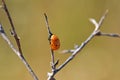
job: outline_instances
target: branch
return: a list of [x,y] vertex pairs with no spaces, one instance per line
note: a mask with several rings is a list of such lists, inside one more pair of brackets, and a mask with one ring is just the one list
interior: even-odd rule
[[21,60],[24,64],[28,70],[31,74],[34,79],[34,80],[38,80],[37,76],[36,75],[28,63],[23,55],[20,42],[19,38],[15,30],[15,29],[12,19],[10,15],[7,7],[4,0],[2,0],[2,7],[5,11],[11,25],[12,31],[12,33],[16,42],[18,49],[18,50],[15,48],[6,35],[4,29],[3,30],[1,23],[0,26],[0,33],[3,39],[7,42],[10,47]]
[[64,67],[77,55],[87,44],[88,43],[93,39],[91,38],[94,38],[96,36],[104,36],[115,37],[120,38],[120,34],[110,33],[104,33],[100,31],[100,28],[108,12],[108,10],[106,10],[106,12],[104,14],[101,18],[99,22],[97,23],[95,19],[91,18],[90,21],[95,25],[95,29],[94,30],[88,38],[76,49],[72,50],[74,49],[70,50],[64,50],[63,53],[68,53],[68,52],[72,53],[70,57],[62,64],[58,67],[57,71],[59,71]]
[[110,33],[98,32],[100,33],[96,34],[96,36],[106,36],[111,37],[120,38],[120,34],[116,33]]
[[88,38],[76,49],[74,51],[68,59],[60,66],[59,65],[58,72],[60,70],[72,60],[84,47],[92,40],[92,37],[93,39],[96,35],[97,33],[98,35],[99,29],[101,26],[106,16],[108,11],[106,11],[104,15],[103,15],[98,23],[93,19],[90,19],[91,23],[92,21],[95,26],[95,29],[94,30]]
[[21,43],[20,45],[20,40],[15,30],[15,28],[11,17],[7,7],[5,2],[6,1],[2,0],[2,6],[5,11],[10,23],[12,29],[12,33],[14,37],[17,44],[19,50],[22,55]]
[[99,22],[97,23],[94,19],[90,19],[91,23],[92,21],[95,26],[95,29],[94,30],[88,38],[76,49],[75,49],[69,58],[62,64],[58,67],[57,71],[59,71],[71,61],[83,48],[92,40],[92,37],[93,39],[96,35],[97,33],[98,35],[99,29],[101,26],[108,12],[107,10],[101,18]]
[[[58,60],[55,62],[54,50],[52,48],[50,49],[51,53],[51,63],[52,73],[48,73],[48,79],[46,80],[55,80],[54,75],[56,72],[56,67],[59,62],[59,60]],[[44,13],[46,24],[46,25],[48,32],[48,39],[51,46],[51,36],[53,36],[53,33],[51,32],[48,20],[47,14],[45,13]]]
[[108,12],[108,9],[101,18],[99,22],[97,23],[94,19],[90,19],[90,20],[95,26],[95,28],[89,37],[83,42],[82,43],[81,45],[76,47],[77,48],[71,50],[67,50],[63,51],[66,53],[67,51],[70,52],[71,52],[71,56],[69,58],[68,56],[68,60],[67,58],[63,64],[62,64],[57,68],[56,68],[54,72],[50,73],[49,73],[48,77],[49,75],[48,79],[49,78],[48,80],[53,80],[54,77],[56,73],[57,73],[62,69],[75,57],[87,44],[100,32],[99,28],[100,28]]
[[13,51],[20,59],[24,64],[33,77],[35,79],[33,80],[38,80],[37,76],[35,74],[30,66],[26,60],[22,54],[21,56],[21,54],[13,45],[10,40],[7,36],[1,24],[0,25],[0,34],[2,37],[7,43]]

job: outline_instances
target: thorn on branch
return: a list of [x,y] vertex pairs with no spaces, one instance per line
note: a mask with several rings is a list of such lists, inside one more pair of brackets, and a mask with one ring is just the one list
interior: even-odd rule
[[92,22],[95,26],[96,27],[97,29],[99,25],[98,24],[95,19],[91,18],[89,19],[91,23]]
[[54,64],[55,68],[58,64],[59,62],[59,58]]

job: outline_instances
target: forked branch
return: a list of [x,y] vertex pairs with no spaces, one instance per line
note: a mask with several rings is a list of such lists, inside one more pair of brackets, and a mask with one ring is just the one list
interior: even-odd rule
[[21,47],[20,40],[15,30],[15,28],[11,17],[5,2],[6,1],[2,0],[2,7],[5,11],[10,23],[12,30],[12,32],[11,32],[13,35],[17,45],[18,49],[18,50],[14,47],[10,40],[5,33],[5,32],[1,24],[0,25],[0,33],[3,39],[7,42],[10,47],[21,60],[24,64],[28,70],[31,74],[34,79],[34,80],[38,80],[37,76],[36,75],[30,66],[29,63],[28,63],[23,55]]
[[101,18],[99,22],[97,23],[94,19],[90,19],[94,24],[95,25],[95,29],[94,30],[88,38],[83,42],[82,43],[79,47],[71,51],[74,51],[72,52],[70,57],[62,64],[58,67],[58,72],[60,70],[70,62],[82,49],[96,36],[96,34],[98,34],[100,30],[99,29],[101,26],[108,12],[107,10]]
[[101,18],[98,23],[97,23],[95,19],[91,18],[90,20],[95,26],[95,28],[88,38],[83,42],[82,42],[80,46],[76,45],[78,46],[74,49],[70,50],[65,50],[62,52],[67,53],[71,53],[71,56],[70,56],[66,59],[64,63],[62,63],[59,67],[54,70],[54,72],[49,73],[48,77],[49,75],[48,80],[54,80],[55,78],[54,77],[56,73],[57,73],[62,69],[71,61],[72,61],[72,60],[85,46],[96,36],[103,36],[116,37],[120,38],[120,35],[119,34],[109,33],[102,33],[100,30],[100,28],[104,20],[105,19],[108,12],[108,10],[106,10],[106,11]]

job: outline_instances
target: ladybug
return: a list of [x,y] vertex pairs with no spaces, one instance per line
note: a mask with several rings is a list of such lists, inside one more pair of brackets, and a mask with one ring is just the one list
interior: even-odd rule
[[58,37],[52,33],[49,26],[48,19],[47,15],[44,13],[45,19],[46,19],[46,23],[48,31],[48,35],[49,33],[48,39],[50,43],[51,50],[58,50],[60,47],[60,41]]
[[50,46],[52,50],[56,50],[60,48],[60,42],[59,38],[55,35],[52,35],[50,38]]

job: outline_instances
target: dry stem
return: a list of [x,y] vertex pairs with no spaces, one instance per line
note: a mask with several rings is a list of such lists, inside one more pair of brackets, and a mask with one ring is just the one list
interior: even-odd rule
[[2,6],[5,11],[11,25],[12,31],[12,33],[16,42],[18,49],[18,50],[15,48],[5,33],[4,28],[3,30],[1,23],[0,26],[0,33],[3,39],[7,42],[10,47],[21,60],[24,64],[28,70],[31,74],[34,79],[34,80],[38,80],[38,79],[36,75],[30,66],[29,63],[28,63],[23,55],[21,47],[20,40],[15,30],[15,28],[11,17],[9,13],[8,9],[4,0],[2,0]]

